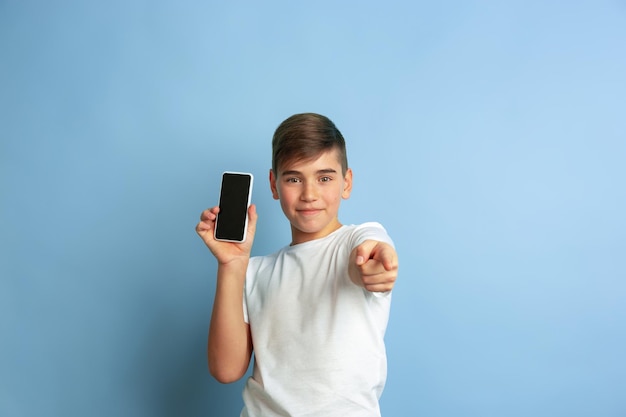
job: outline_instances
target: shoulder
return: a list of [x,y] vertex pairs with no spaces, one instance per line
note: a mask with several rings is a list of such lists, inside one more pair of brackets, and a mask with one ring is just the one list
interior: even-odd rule
[[280,258],[284,256],[284,254],[290,250],[290,246],[286,246],[270,254],[264,255],[259,255],[250,257],[248,264],[248,271],[258,271],[268,267],[273,267]]
[[261,255],[250,257],[249,262],[249,267],[252,266],[258,266],[269,263],[273,263],[279,257],[281,252],[282,252],[282,249],[267,255]]
[[356,230],[370,230],[384,231],[386,234],[386,231],[382,224],[378,222],[367,222],[357,225],[354,226]]
[[361,224],[346,226],[350,236],[351,246],[354,247],[366,240],[373,240],[382,241],[393,245],[393,242],[383,225],[377,222],[366,222]]

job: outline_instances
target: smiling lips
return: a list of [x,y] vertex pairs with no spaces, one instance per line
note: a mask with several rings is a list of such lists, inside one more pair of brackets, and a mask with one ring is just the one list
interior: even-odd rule
[[297,209],[296,211],[300,214],[304,215],[305,216],[312,216],[317,214],[322,211],[320,210],[322,209],[310,208],[305,208],[301,209]]

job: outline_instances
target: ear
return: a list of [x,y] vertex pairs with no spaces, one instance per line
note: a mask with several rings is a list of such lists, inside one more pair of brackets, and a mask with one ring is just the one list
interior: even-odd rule
[[352,188],[353,178],[353,173],[351,169],[352,168],[348,168],[344,177],[344,188],[342,192],[342,198],[347,200],[350,196]]
[[269,178],[270,186],[273,198],[276,200],[280,199],[279,198],[278,189],[277,191],[276,180],[277,182],[276,176],[273,170],[271,169],[270,168],[269,174]]

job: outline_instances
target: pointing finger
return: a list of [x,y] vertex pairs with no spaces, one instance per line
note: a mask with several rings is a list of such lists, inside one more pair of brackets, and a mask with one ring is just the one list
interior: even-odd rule
[[377,242],[372,240],[366,240],[357,247],[356,252],[356,264],[359,266],[365,264],[372,256],[372,251],[376,246]]

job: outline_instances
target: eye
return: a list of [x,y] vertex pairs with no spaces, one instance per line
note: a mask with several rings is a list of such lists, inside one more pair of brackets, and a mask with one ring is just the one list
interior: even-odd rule
[[300,182],[300,179],[296,177],[289,177],[285,179],[285,182],[290,183],[296,183]]
[[320,182],[328,182],[332,180],[332,177],[328,176],[324,176],[320,178]]

